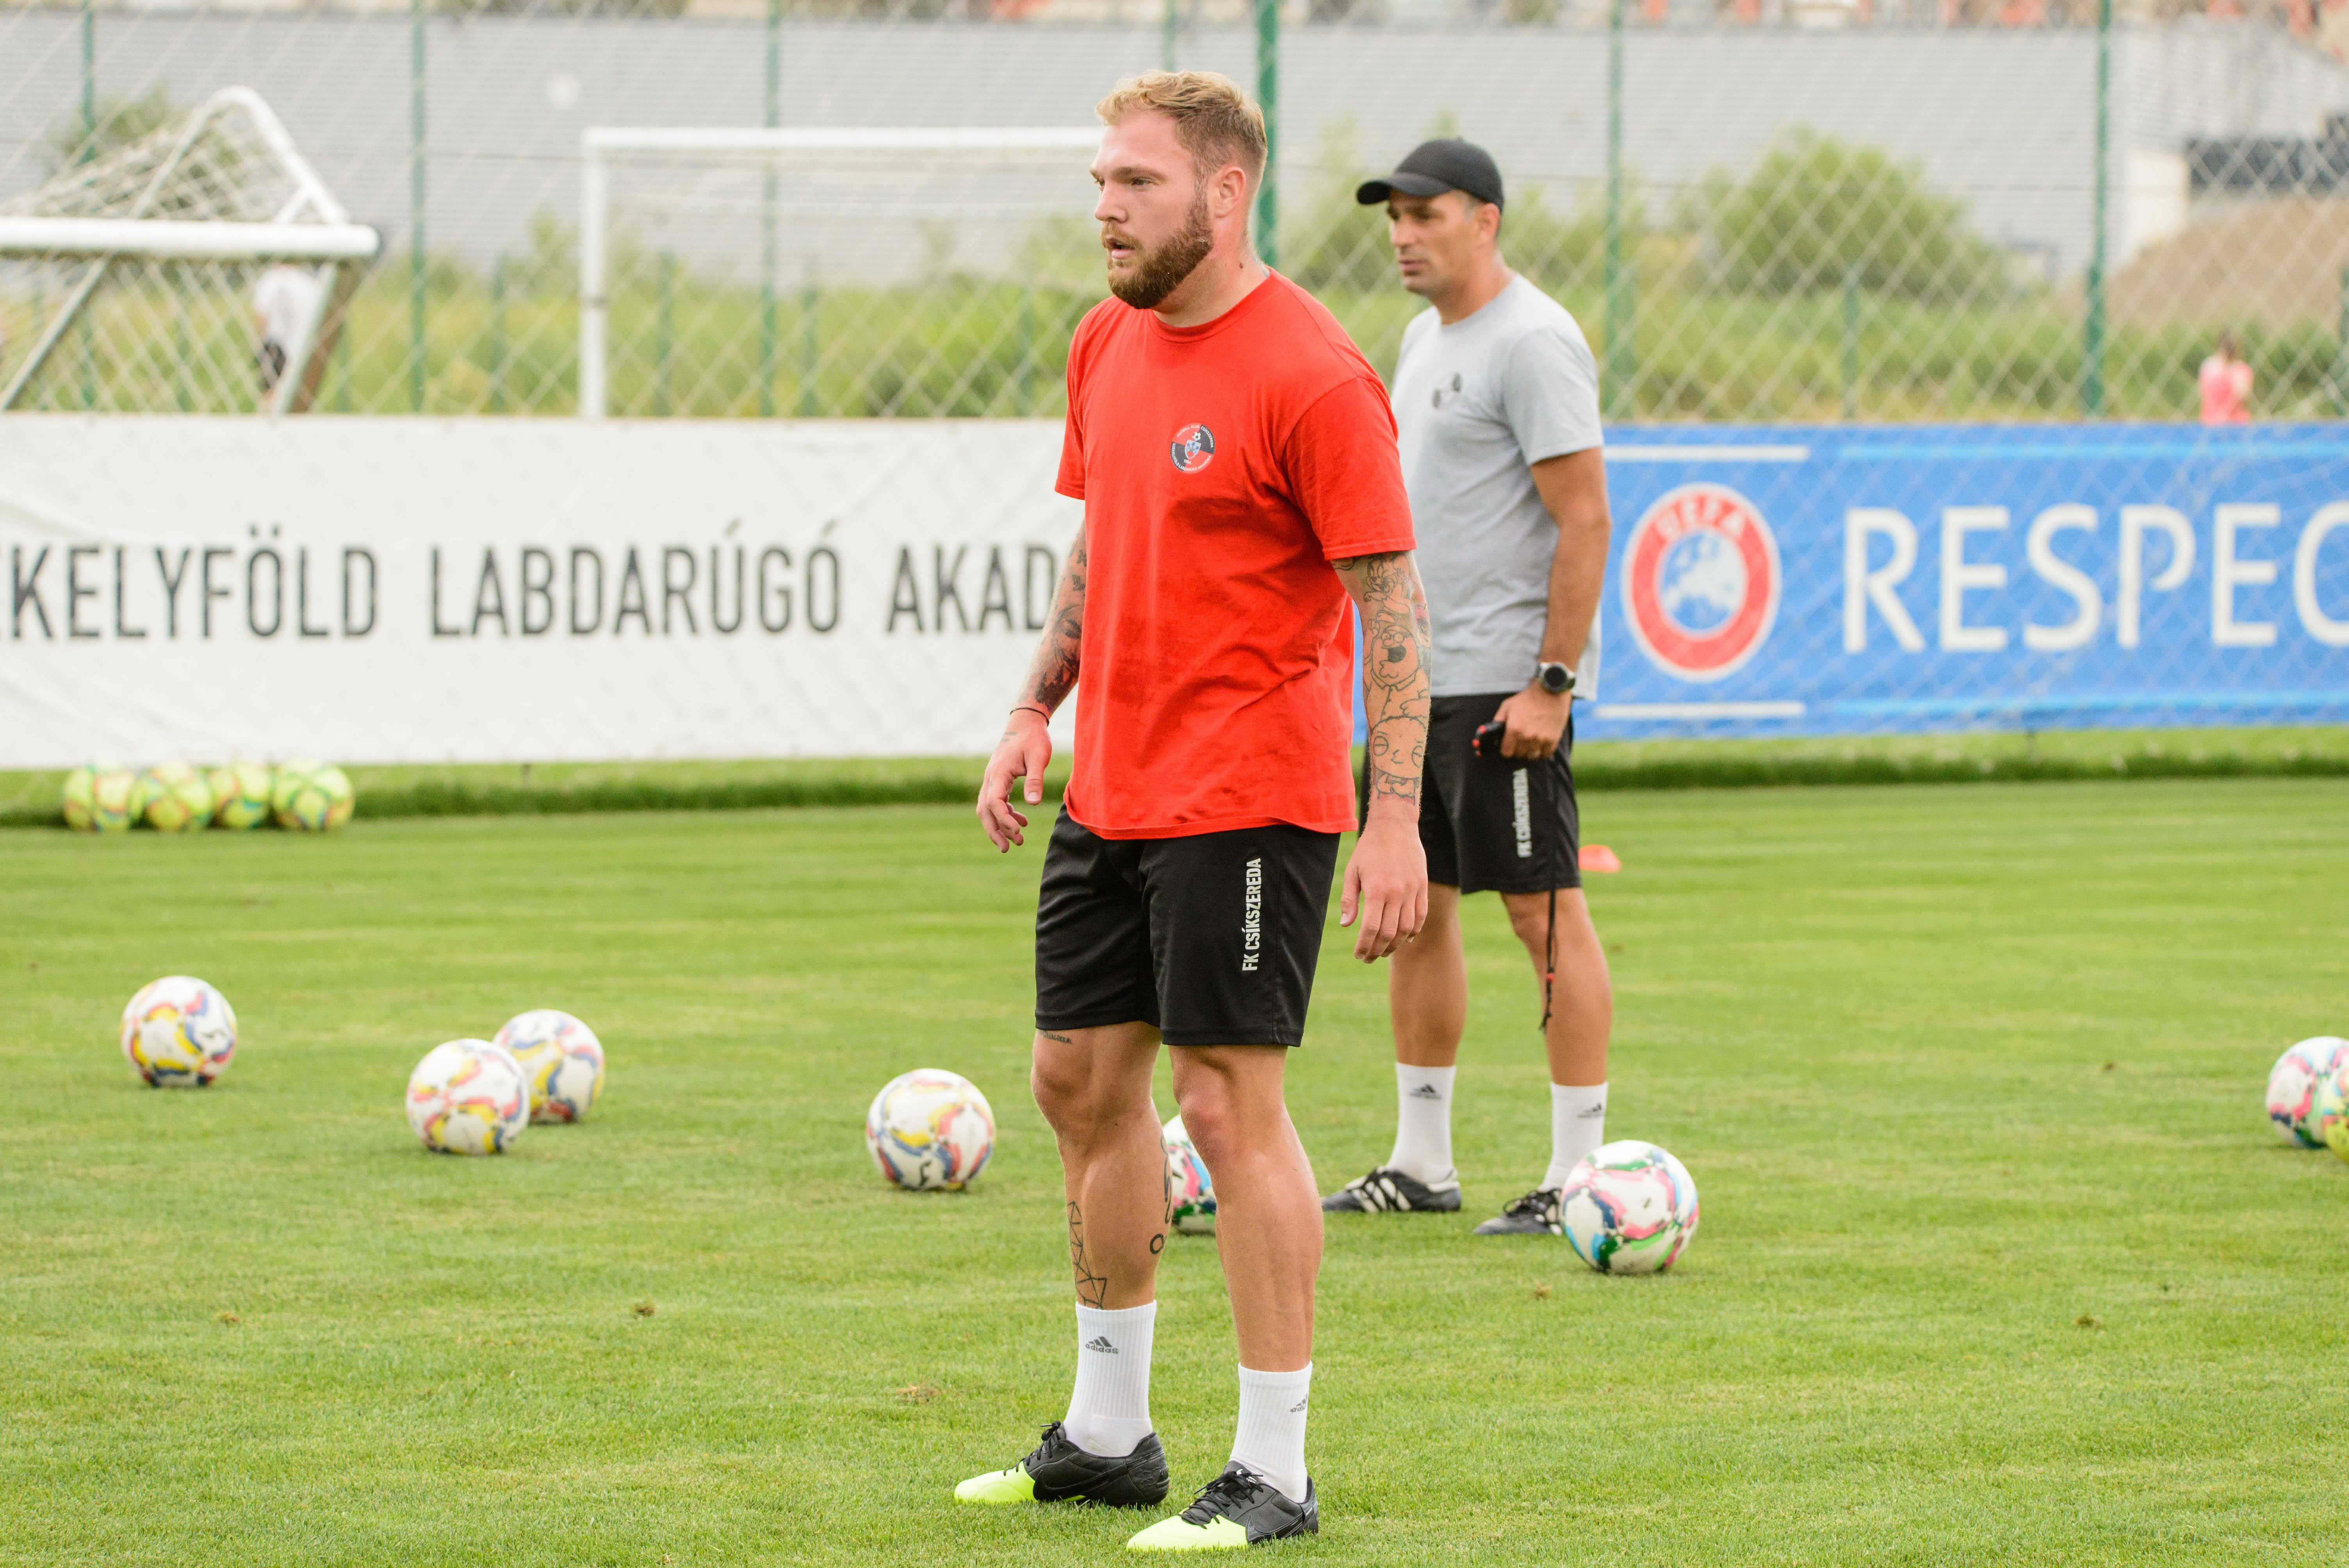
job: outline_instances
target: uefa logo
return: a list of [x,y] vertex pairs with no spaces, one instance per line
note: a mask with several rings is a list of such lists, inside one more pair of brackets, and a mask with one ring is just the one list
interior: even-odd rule
[[1728,676],[1746,664],[1768,635],[1778,608],[1782,579],[1777,546],[1758,509],[1748,499],[1720,484],[1699,482],[1675,488],[1651,505],[1631,529],[1621,568],[1621,597],[1634,636],[1650,659],[1666,673],[1686,681],[1714,681]]
[[1172,459],[1178,471],[1195,473],[1206,468],[1215,456],[1215,442],[1211,432],[1205,425],[1194,423],[1184,427],[1176,432],[1171,444]]

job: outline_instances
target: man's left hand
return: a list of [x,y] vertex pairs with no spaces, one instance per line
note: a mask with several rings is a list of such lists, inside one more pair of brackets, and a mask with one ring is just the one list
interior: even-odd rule
[[1539,760],[1554,754],[1562,740],[1571,708],[1572,692],[1552,694],[1536,683],[1506,699],[1494,717],[1507,726],[1502,753],[1511,759]]
[[1339,925],[1360,925],[1354,956],[1367,964],[1390,955],[1401,943],[1413,939],[1426,923],[1429,897],[1425,857],[1415,820],[1380,812],[1367,820],[1343,873]]

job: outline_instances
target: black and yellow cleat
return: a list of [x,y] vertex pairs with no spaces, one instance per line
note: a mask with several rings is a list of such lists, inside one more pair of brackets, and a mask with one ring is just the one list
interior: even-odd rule
[[1144,1437],[1130,1455],[1112,1458],[1085,1452],[1067,1437],[1061,1422],[1046,1425],[1040,1445],[1011,1469],[975,1476],[957,1485],[955,1496],[962,1502],[991,1505],[1074,1501],[1128,1507],[1147,1507],[1162,1502],[1168,1490],[1168,1470],[1163,1448],[1154,1433]]
[[1319,1503],[1309,1479],[1304,1501],[1296,1502],[1236,1460],[1220,1476],[1198,1492],[1194,1502],[1176,1516],[1159,1522],[1132,1537],[1126,1545],[1132,1551],[1188,1551],[1245,1548],[1268,1541],[1319,1533]]

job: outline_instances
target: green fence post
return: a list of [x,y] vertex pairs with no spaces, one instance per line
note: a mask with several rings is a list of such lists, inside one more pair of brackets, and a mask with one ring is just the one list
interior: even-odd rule
[[1634,408],[1633,384],[1636,376],[1629,275],[1623,251],[1624,193],[1622,146],[1623,38],[1626,0],[1611,0],[1609,23],[1607,182],[1604,262],[1604,289],[1606,372],[1605,404],[1609,418],[1628,418]]
[[673,411],[671,388],[675,335],[675,297],[677,262],[673,254],[664,250],[658,257],[656,358],[657,375],[653,412],[666,417]]
[[410,170],[411,181],[409,389],[412,409],[420,413],[425,408],[428,360],[426,230],[426,29],[427,0],[410,0],[411,129]]
[[1855,420],[1857,413],[1857,386],[1859,371],[1859,338],[1860,322],[1859,268],[1857,263],[1847,263],[1844,273],[1842,322],[1842,418],[1847,423]]
[[2094,232],[2086,284],[2086,312],[2084,330],[2083,407],[2087,418],[2099,418],[2104,414],[2105,396],[2106,230],[2108,214],[2109,111],[2112,0],[2098,0],[2095,102]]
[[1257,97],[1264,117],[1267,139],[1266,165],[1257,203],[1256,222],[1257,249],[1261,260],[1270,268],[1278,264],[1278,212],[1277,173],[1278,163],[1279,0],[1256,0]]
[[76,162],[88,162],[93,155],[92,144],[96,128],[95,12],[94,0],[84,0],[80,14],[80,108],[83,136]]
[[1037,339],[1033,286],[1023,283],[1020,289],[1017,337],[1017,360],[1014,383],[1016,411],[1023,417],[1033,413],[1034,397],[1033,359]]
[[1178,25],[1177,0],[1164,0],[1161,23],[1161,69],[1170,72],[1176,70]]
[[[759,410],[761,417],[771,417],[776,413],[775,394],[779,337],[776,277],[778,248],[777,229],[778,186],[776,170],[771,161],[764,170],[762,180],[762,263]],[[765,92],[764,122],[770,130],[780,127],[781,0],[768,0],[765,41]]]
[[[81,97],[82,137],[76,161],[85,163],[95,156],[96,110],[95,21],[94,0],[84,0],[80,15]],[[83,305],[77,334],[80,349],[82,407],[95,409],[98,397],[95,344],[89,318],[98,307],[99,295],[94,290]]]
[[186,413],[191,410],[189,378],[189,368],[192,349],[188,325],[184,286],[177,266],[165,269],[164,277],[171,296],[172,311],[173,361],[171,372],[174,404],[179,412]]
[[504,411],[510,353],[507,317],[507,260],[502,255],[494,262],[490,283],[491,294],[488,409],[492,412]]
[[813,418],[819,413],[817,379],[820,351],[820,294],[812,273],[801,293],[801,370],[798,412],[801,418]]
[[2344,265],[2341,272],[2336,325],[2336,355],[2330,378],[2336,412],[2349,414],[2349,386],[2344,386],[2344,370],[2349,368],[2349,265]]

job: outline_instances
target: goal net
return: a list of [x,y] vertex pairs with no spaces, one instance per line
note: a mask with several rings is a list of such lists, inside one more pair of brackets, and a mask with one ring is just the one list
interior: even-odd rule
[[381,243],[374,229],[352,223],[257,93],[233,87],[137,139],[61,170],[36,190],[0,204],[0,409],[85,409],[140,412],[294,410],[308,405],[350,288]]
[[580,409],[584,415],[998,416],[1059,412],[1062,358],[1070,329],[1103,292],[1088,169],[1099,128],[690,129],[593,128],[583,138]]

